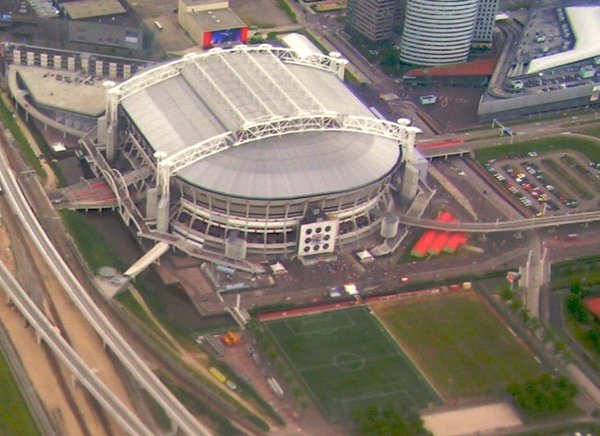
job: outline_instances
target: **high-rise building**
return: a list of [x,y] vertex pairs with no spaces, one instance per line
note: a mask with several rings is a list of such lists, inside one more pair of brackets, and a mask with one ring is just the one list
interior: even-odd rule
[[400,59],[404,62],[411,64],[431,66],[465,62],[468,58],[474,31],[478,8],[478,0],[407,0],[406,11],[400,47]]
[[493,39],[494,25],[498,7],[498,0],[479,0],[479,4],[472,42],[475,45],[483,45],[487,46],[491,45]]
[[371,42],[378,42],[390,39],[394,30],[395,18],[399,2],[398,0],[348,0],[347,24],[347,28],[350,34],[360,36]]

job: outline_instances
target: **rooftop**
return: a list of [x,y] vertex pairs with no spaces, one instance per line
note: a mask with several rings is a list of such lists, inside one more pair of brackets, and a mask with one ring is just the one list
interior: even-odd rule
[[[215,52],[200,58],[191,59],[181,67],[181,74],[157,83],[127,97],[122,102],[123,107],[152,147],[170,155],[225,132],[238,130],[244,125],[280,117],[296,117],[306,114],[324,114],[332,112],[374,118],[370,112],[334,73],[310,66],[284,62],[271,51],[232,50]],[[395,141],[361,133],[326,131],[289,134],[253,142],[221,152],[184,168],[177,175],[190,183],[211,191],[239,197],[282,199],[345,191],[369,184],[387,175],[396,165],[400,155],[399,147]]]
[[570,50],[534,59],[531,61],[527,70],[527,74],[531,74],[568,64],[578,62],[585,59],[600,55],[600,28],[597,23],[600,23],[600,6],[577,6],[565,8],[565,13],[569,21],[570,27],[575,39],[575,46]]
[[450,65],[435,67],[414,69],[409,71],[404,75],[408,76],[428,76],[432,77],[437,76],[490,76],[493,74],[498,58],[492,58],[490,59],[483,59],[461,64]]
[[281,37],[281,41],[288,47],[298,53],[301,58],[306,58],[316,54],[320,54],[323,52],[304,35],[297,33],[290,33]]
[[75,1],[62,3],[64,9],[71,19],[75,20],[103,16],[122,14],[126,13],[126,10],[118,0],[79,0]]
[[193,13],[191,15],[203,31],[213,31],[234,29],[246,27],[246,25],[233,10],[226,8],[224,9],[220,9],[209,11],[205,11]]
[[39,105],[94,117],[102,114],[105,109],[105,97],[106,91],[101,81],[94,81],[91,76],[84,76],[76,72],[49,70],[44,68],[19,66],[18,74],[26,86],[32,99]]

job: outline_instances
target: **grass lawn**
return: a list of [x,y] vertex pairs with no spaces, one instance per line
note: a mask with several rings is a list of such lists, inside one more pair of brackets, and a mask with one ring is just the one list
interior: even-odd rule
[[565,135],[555,137],[512,144],[513,145],[503,145],[475,150],[475,157],[480,163],[484,163],[491,159],[505,156],[516,155],[525,155],[531,151],[535,151],[539,153],[543,153],[561,150],[574,150],[582,153],[588,157],[591,161],[600,162],[600,145],[591,140]]
[[467,397],[503,393],[511,381],[520,382],[540,376],[544,371],[543,366],[536,362],[530,352],[513,337],[502,322],[493,314],[476,294],[471,292],[419,298],[395,303],[375,306],[374,311],[441,394],[446,398]]
[[391,403],[398,407],[416,409],[432,404],[440,404],[440,399],[427,382],[366,307],[350,309],[266,322],[266,327],[294,370],[326,415],[332,421],[347,420],[355,409],[364,408],[370,405]]
[[39,435],[38,429],[19,389],[2,354],[0,354],[0,434],[4,436],[22,436]]

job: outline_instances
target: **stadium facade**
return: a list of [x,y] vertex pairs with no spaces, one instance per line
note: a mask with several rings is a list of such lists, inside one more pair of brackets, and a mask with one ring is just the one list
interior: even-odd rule
[[[380,230],[384,215],[395,206],[393,191],[398,190],[407,198],[416,194],[416,171],[409,171],[412,180],[403,184],[404,167],[409,167],[413,157],[415,136],[420,129],[376,118],[343,83],[346,61],[337,54],[300,53],[289,49],[262,45],[253,47],[238,46],[228,50],[214,49],[204,53],[186,55],[181,59],[144,72],[107,91],[107,114],[99,119],[97,128],[81,140],[86,156],[97,174],[105,176],[119,197],[121,216],[143,236],[160,240],[177,241],[204,254],[210,253],[240,261],[246,258],[307,257],[334,253],[338,247],[353,243]],[[395,235],[394,229],[385,228],[386,236]]]

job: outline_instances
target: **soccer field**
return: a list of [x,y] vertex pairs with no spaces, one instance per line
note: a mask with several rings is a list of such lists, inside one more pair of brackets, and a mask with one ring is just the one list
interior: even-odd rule
[[310,393],[331,421],[347,420],[355,409],[365,408],[372,404],[392,404],[400,408],[421,408],[431,404],[440,404],[440,398],[367,308],[355,308],[267,322],[266,327],[291,365]]
[[375,306],[374,310],[388,329],[445,399],[502,393],[512,381],[521,382],[541,375],[544,371],[543,366],[536,361],[530,351],[513,336],[506,327],[488,308],[479,296],[473,292],[466,292],[455,294],[418,298],[395,303]]

